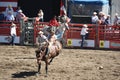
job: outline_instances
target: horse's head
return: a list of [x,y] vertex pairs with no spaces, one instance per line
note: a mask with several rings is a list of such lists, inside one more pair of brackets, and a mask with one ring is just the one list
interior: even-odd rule
[[39,49],[35,51],[36,55],[36,58],[39,58],[40,57],[40,53],[41,51]]
[[37,58],[43,56],[45,53],[47,46],[48,48],[49,43],[47,42],[45,42],[42,44],[41,45],[38,49],[38,50],[35,51],[36,55]]

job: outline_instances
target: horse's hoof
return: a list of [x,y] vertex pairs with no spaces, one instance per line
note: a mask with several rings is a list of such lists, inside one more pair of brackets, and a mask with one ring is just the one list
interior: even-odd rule
[[36,73],[36,76],[39,76],[40,74],[41,73]]
[[36,74],[37,78],[39,75],[37,72]]

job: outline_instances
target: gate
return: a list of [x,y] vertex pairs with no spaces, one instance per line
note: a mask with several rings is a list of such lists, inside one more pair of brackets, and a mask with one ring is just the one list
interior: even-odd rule
[[[120,27],[118,24],[117,26],[113,25],[110,26],[109,24],[109,26],[105,25],[91,24],[87,24],[89,29],[88,32],[89,30],[89,35],[87,39],[86,39],[84,43],[84,47],[88,48],[91,47],[89,48],[93,48],[100,49],[98,48],[109,49],[120,49]],[[66,33],[66,37],[67,45],[65,46],[70,47],[80,47],[81,43],[81,39],[80,32],[83,24],[69,24],[70,28],[71,29],[67,31]]]
[[119,49],[120,49],[120,26],[119,25],[115,26],[117,25],[108,26],[104,25],[100,25],[98,29],[99,33],[98,31],[99,39],[98,37],[99,41],[99,48],[107,48],[114,49],[112,48]]
[[25,23],[22,19],[20,22],[21,26],[21,36],[19,37],[21,37],[20,41],[21,45],[34,45],[34,23],[35,19],[33,18],[28,18],[28,19]]

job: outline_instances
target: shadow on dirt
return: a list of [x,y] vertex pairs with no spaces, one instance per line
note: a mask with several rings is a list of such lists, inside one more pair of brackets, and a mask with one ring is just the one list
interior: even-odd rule
[[12,74],[12,78],[24,78],[32,76],[36,76],[34,75],[38,72],[30,71],[32,72],[24,72],[16,73]]

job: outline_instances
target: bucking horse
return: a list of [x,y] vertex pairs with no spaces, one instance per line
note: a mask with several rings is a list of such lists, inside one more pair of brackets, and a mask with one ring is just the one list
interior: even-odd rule
[[[50,64],[56,56],[58,56],[61,51],[62,47],[62,44],[58,41],[56,41],[55,45],[49,45],[51,44],[46,42],[44,45],[45,46],[42,46],[40,50],[36,50],[35,52],[36,52],[37,63],[38,65],[38,70],[37,75],[41,73],[40,71],[41,67],[41,61],[44,61],[45,63],[46,77],[48,73],[48,65],[50,65]],[[48,52],[49,50],[47,58],[46,56],[46,52],[47,48],[49,49]]]

